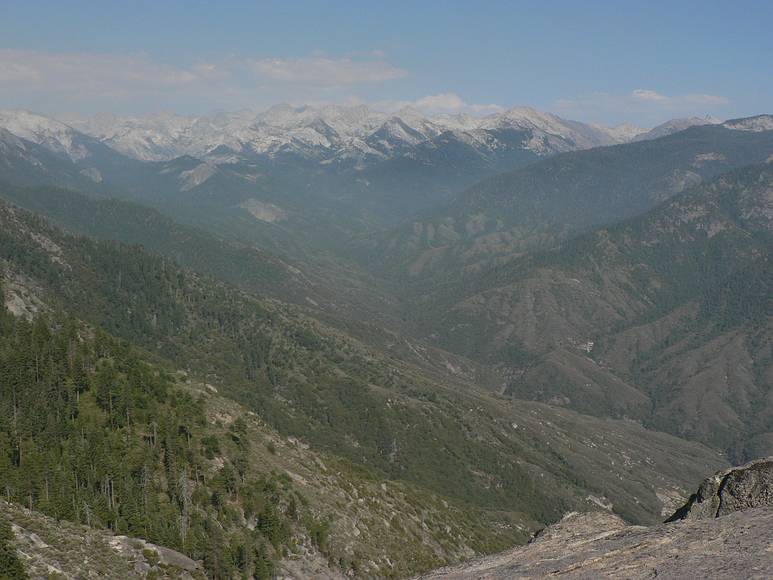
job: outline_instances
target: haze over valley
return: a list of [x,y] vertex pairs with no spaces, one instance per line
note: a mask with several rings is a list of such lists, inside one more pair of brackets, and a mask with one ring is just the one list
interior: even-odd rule
[[[608,7],[562,4],[558,15],[533,3],[492,3],[485,18],[469,4],[417,8],[408,22],[376,5],[212,5],[96,8],[79,2],[70,15],[51,3],[44,10],[83,35],[78,43],[46,20],[36,35],[22,30],[43,7],[3,7],[0,87],[0,578],[401,578],[616,577],[765,576],[773,571],[768,551],[773,481],[773,90],[767,58],[773,46],[758,24],[773,13],[761,5],[745,34],[731,34],[722,51],[704,31],[740,18],[726,3],[712,2],[698,15],[686,1],[673,8],[630,6],[611,16]],[[632,38],[651,40],[652,54],[639,56]],[[534,48],[552,29],[557,46]],[[313,22],[338,32],[323,37]],[[481,41],[498,38],[498,52]]]

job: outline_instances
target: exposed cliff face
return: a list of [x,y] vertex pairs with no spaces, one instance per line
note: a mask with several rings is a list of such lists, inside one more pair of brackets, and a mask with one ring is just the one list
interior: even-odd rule
[[704,481],[697,492],[667,523],[651,527],[631,526],[615,515],[608,513],[568,513],[561,521],[538,534],[529,545],[453,567],[438,570],[420,578],[471,579],[539,578],[557,575],[569,578],[706,578],[723,577],[770,578],[773,573],[773,553],[770,549],[770,539],[773,534],[773,457],[720,472]]

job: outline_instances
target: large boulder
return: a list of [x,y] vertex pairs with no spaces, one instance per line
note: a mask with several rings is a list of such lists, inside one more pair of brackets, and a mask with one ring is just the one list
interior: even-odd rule
[[667,521],[706,519],[719,517],[734,512],[759,507],[773,507],[773,457],[753,461],[745,465],[721,471],[704,480],[696,493],[691,496],[686,504],[674,513]]

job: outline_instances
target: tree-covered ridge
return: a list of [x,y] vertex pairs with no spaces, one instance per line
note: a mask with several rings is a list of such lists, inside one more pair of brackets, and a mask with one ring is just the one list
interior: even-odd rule
[[[625,424],[594,420],[539,405],[510,403],[478,390],[474,385],[449,380],[392,359],[315,320],[295,308],[252,297],[144,253],[142,249],[66,236],[25,212],[2,205],[3,236],[1,257],[50,309],[67,311],[138,345],[219,386],[223,393],[242,401],[283,433],[293,435],[374,470],[381,477],[400,480],[480,509],[509,514],[522,524],[521,533],[538,522],[554,520],[566,509],[587,504],[588,493],[616,498],[616,508],[632,520],[650,520],[660,511],[657,485],[684,485],[720,460],[707,450]],[[630,465],[618,458],[634,448],[652,459]],[[669,457],[677,448],[691,468],[674,470]],[[619,470],[639,473],[634,479],[606,468],[612,462]],[[577,446],[570,444],[578,437],[584,442]],[[604,442],[612,435],[616,444]]]
[[[692,188],[642,215],[594,230],[574,238],[556,249],[518,257],[488,270],[458,290],[457,297],[465,293],[480,292],[497,285],[504,285],[528,276],[537,269],[562,269],[575,273],[590,273],[598,278],[621,266],[635,272],[633,281],[640,294],[639,298],[653,301],[663,312],[687,300],[717,300],[708,297],[714,288],[723,285],[736,270],[756,264],[758,272],[753,278],[764,276],[773,230],[771,191],[773,187],[773,166],[766,164],[742,168],[725,173],[706,183]],[[768,296],[761,302],[749,301],[748,306],[770,305]],[[654,279],[660,280],[658,285],[646,283]]]
[[[305,499],[294,491],[287,476],[255,478],[248,474],[246,457],[250,444],[237,421],[228,434],[237,444],[237,454],[225,457],[220,468],[213,470],[209,460],[222,453],[218,439],[208,434],[202,402],[176,387],[172,377],[143,361],[131,348],[100,331],[93,332],[69,319],[49,323],[42,315],[31,323],[2,312],[0,316],[0,469],[0,484],[5,499],[58,518],[110,529],[118,533],[138,536],[184,552],[203,561],[211,577],[227,578],[240,573],[270,578],[276,560],[294,541],[295,529],[307,524],[322,544],[323,540],[304,506]],[[245,524],[255,521],[253,531]]]
[[[329,313],[331,322],[339,324],[344,320],[371,320],[382,319],[392,314],[392,299],[369,277],[349,264],[329,255],[322,257],[296,241],[285,239],[272,241],[241,235],[239,228],[227,227],[219,234],[175,221],[153,209],[128,201],[92,195],[58,187],[22,187],[0,183],[0,197],[18,206],[33,212],[72,233],[97,239],[141,246],[146,251],[173,261],[183,267],[229,284],[250,293],[272,298]],[[293,256],[289,263],[279,256]],[[260,248],[270,247],[273,254]]]
[[171,259],[181,265],[262,295],[282,296],[285,301],[298,300],[303,292],[310,293],[309,284],[278,259],[259,250],[234,242],[230,242],[201,230],[178,223],[152,209],[126,201],[94,197],[76,191],[52,187],[35,187],[25,188],[3,184],[0,188],[0,197],[49,219],[72,232],[129,244],[141,244],[146,250]]

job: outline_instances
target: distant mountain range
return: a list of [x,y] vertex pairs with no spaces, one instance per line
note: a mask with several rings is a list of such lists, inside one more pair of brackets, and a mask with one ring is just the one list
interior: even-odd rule
[[239,112],[197,117],[167,115],[133,118],[102,116],[87,118],[67,117],[69,125],[127,155],[142,160],[167,160],[184,155],[202,158],[226,148],[241,155],[277,157],[294,155],[327,163],[352,163],[361,165],[405,154],[421,143],[435,140],[442,135],[463,142],[482,155],[496,155],[496,150],[513,145],[506,132],[524,132],[522,146],[540,155],[620,142],[644,131],[636,128],[621,131],[567,120],[526,107],[513,108],[502,113],[481,117],[458,115],[427,116],[412,108],[404,108],[392,114],[371,110],[365,106],[346,107],[334,105],[316,108],[279,105],[261,113]]
[[182,156],[223,160],[223,153],[272,158],[295,156],[323,163],[353,164],[358,166],[407,154],[420,144],[437,140],[441,136],[466,144],[481,155],[496,157],[501,149],[511,147],[517,142],[512,133],[518,133],[520,147],[541,156],[568,151],[659,137],[696,125],[722,122],[711,117],[676,119],[649,130],[624,124],[613,128],[567,120],[529,107],[516,107],[500,113],[475,118],[467,114],[427,116],[410,106],[390,114],[359,106],[293,107],[283,103],[260,113],[245,111],[198,116],[159,114],[140,117],[125,117],[103,114],[90,117],[70,115],[57,119],[23,110],[0,110],[0,126],[18,136],[78,161],[91,156],[88,136],[129,157],[145,161],[166,161]]
[[415,211],[447,203],[460,191],[487,177],[518,168],[555,154],[657,137],[693,125],[714,121],[696,118],[673,121],[649,131],[628,125],[610,128],[563,119],[525,106],[486,116],[452,115],[427,116],[409,107],[388,115],[362,106],[293,107],[281,104],[261,113],[241,112],[192,117],[167,114],[131,118],[108,115],[56,119],[22,110],[0,110],[1,179],[26,185],[55,185],[90,191],[99,190],[160,205],[180,203],[178,197],[210,206],[210,211],[251,214],[254,220],[287,222],[288,227],[314,230],[320,212],[334,213],[336,222],[332,228],[354,233],[363,230],[363,223],[391,224],[410,216]]

